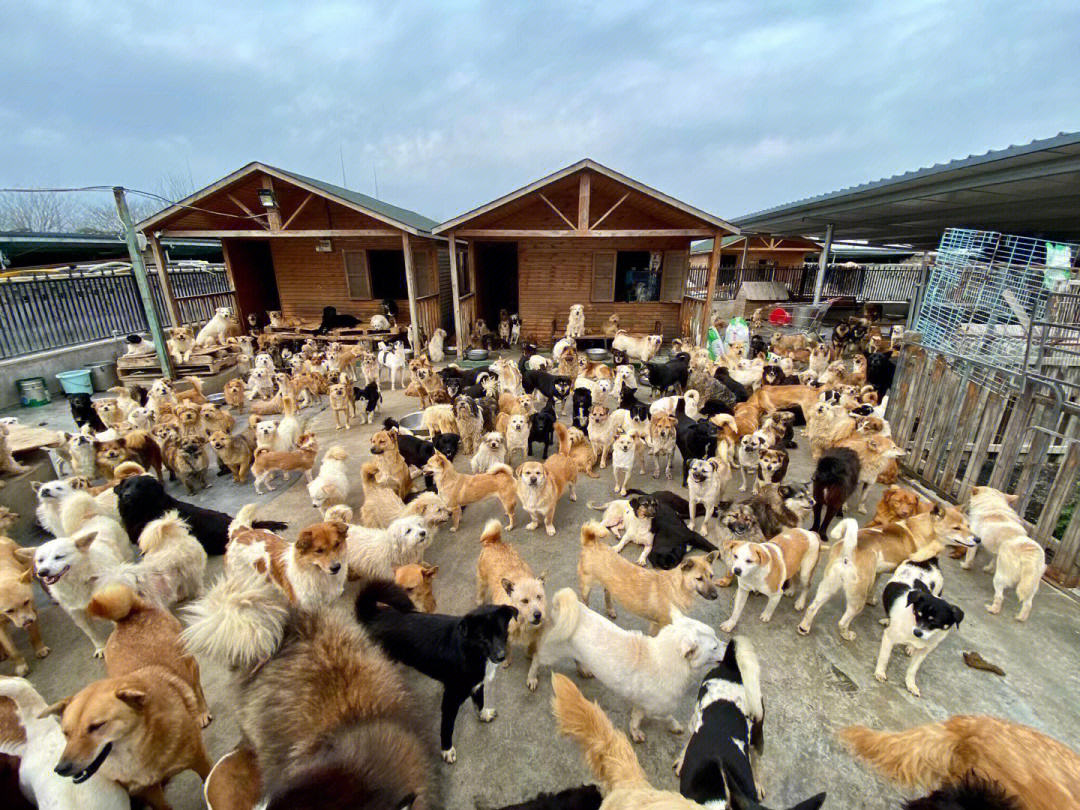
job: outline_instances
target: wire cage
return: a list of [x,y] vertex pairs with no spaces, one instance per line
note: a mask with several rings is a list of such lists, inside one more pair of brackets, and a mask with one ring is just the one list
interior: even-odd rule
[[970,363],[972,376],[978,381],[999,389],[1016,387],[1021,378],[1061,379],[1062,371],[1080,366],[1080,282],[1074,271],[1080,257],[1080,245],[976,230],[953,228],[944,232],[916,323],[926,348]]

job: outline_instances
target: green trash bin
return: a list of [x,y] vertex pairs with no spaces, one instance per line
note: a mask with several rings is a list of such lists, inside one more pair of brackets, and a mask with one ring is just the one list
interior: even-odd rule
[[51,398],[48,391],[46,379],[42,377],[34,377],[20,379],[16,381],[20,402],[23,407],[39,407],[51,403]]

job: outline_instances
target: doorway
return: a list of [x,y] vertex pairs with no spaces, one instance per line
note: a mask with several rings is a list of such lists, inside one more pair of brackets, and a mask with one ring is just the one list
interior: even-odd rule
[[519,308],[518,267],[518,247],[516,242],[481,242],[476,244],[476,266],[477,278],[478,316],[484,319],[489,329],[496,330],[499,319],[499,309],[505,309],[511,314],[517,313]]
[[225,239],[223,245],[235,290],[238,313],[242,324],[246,324],[247,314],[254,314],[258,317],[260,326],[265,326],[267,311],[281,309],[279,293],[269,240]]

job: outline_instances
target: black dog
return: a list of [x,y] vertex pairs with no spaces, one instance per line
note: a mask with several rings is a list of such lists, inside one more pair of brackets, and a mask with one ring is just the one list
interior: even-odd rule
[[678,391],[685,391],[689,376],[689,355],[685,353],[680,353],[667,363],[660,363],[650,362],[646,364],[646,382],[655,393],[666,394],[678,385]]
[[532,455],[533,442],[543,443],[543,459],[547,459],[551,444],[555,441],[554,434],[554,427],[557,420],[554,405],[555,399],[549,399],[544,408],[540,411],[532,415],[530,422],[530,428],[528,446],[528,455]]
[[678,565],[692,547],[705,552],[715,551],[716,547],[703,536],[687,527],[684,519],[669,504],[657,498],[656,513],[652,519],[653,545],[647,559],[653,567],[664,570],[668,570]]
[[676,409],[677,426],[676,431],[676,445],[682,457],[683,469],[681,481],[686,487],[690,460],[708,457],[714,455],[716,451],[718,427],[707,420],[696,421],[685,415],[685,400],[679,400]]
[[107,430],[96,410],[92,407],[91,395],[86,393],[76,393],[68,395],[70,409],[74,421],[77,427],[81,428],[85,425],[89,425],[95,433]]
[[734,395],[737,403],[746,402],[750,396],[750,391],[740,383],[732,378],[728,369],[721,365],[714,374],[715,378],[729,389]]
[[354,328],[363,323],[360,319],[348,314],[339,314],[334,306],[326,306],[323,310],[322,321],[315,333],[317,335],[324,335],[333,329],[344,328]]
[[525,393],[532,394],[537,390],[549,400],[564,400],[570,395],[572,383],[569,377],[561,375],[554,375],[542,370],[527,370],[522,373],[522,383]]
[[592,400],[591,391],[586,388],[575,388],[573,392],[572,403],[572,422],[575,427],[587,432],[589,416],[589,412],[592,406]]
[[648,422],[650,418],[649,405],[637,399],[635,390],[624,385],[620,397],[619,408],[629,411],[632,419],[639,422]]
[[372,420],[372,416],[382,400],[381,392],[376,381],[373,381],[363,388],[353,387],[354,396],[356,401],[363,400],[366,404],[365,413],[369,415],[367,419],[369,424]]
[[[764,710],[760,691],[759,662],[748,640],[738,636],[728,643],[723,660],[705,676],[700,687],[694,714],[694,730],[680,759],[680,794],[705,806],[722,802],[734,810],[765,810],[758,802],[759,795],[750,757],[751,747],[760,755],[763,747],[763,726]],[[818,810],[827,796],[823,793],[794,806],[791,810]]]
[[763,370],[762,385],[800,385],[799,377],[786,375],[779,365],[766,365]]
[[867,355],[867,384],[872,385],[878,394],[879,402],[883,400],[892,385],[896,370],[896,366],[889,353],[873,353]]
[[440,736],[443,759],[450,764],[456,760],[453,738],[454,724],[461,705],[471,697],[483,723],[495,718],[495,710],[484,708],[484,686],[489,672],[494,676],[495,666],[506,659],[508,627],[519,611],[514,607],[487,605],[476,608],[463,616],[417,613],[406,592],[394,583],[374,580],[361,589],[355,601],[355,615],[391,658],[443,683]]
[[647,493],[641,490],[631,488],[627,490],[627,494],[631,496],[645,496],[653,498],[659,502],[663,502],[672,509],[685,521],[689,519],[689,501],[685,498],[667,490],[659,490],[651,493]]
[[541,793],[531,800],[502,807],[497,810],[599,810],[603,799],[602,795],[597,787],[593,785],[584,785],[577,787],[571,788],[554,793]]
[[[166,493],[162,484],[155,478],[145,475],[131,477],[120,482],[114,488],[118,502],[118,510],[124,527],[133,543],[137,542],[140,535],[147,524],[171,510],[177,510],[181,518],[185,520],[194,536],[210,555],[223,555],[228,539],[228,528],[234,517],[227,514],[197,506],[174,498]],[[289,525],[278,521],[258,520],[253,522],[253,527],[277,531],[284,530]]]
[[973,772],[969,772],[958,782],[950,782],[935,790],[926,796],[909,801],[903,806],[903,810],[1022,810],[1022,806],[1018,800],[1009,794],[997,783],[979,777]]
[[767,357],[768,351],[768,345],[760,335],[753,335],[750,340],[749,347],[749,354],[750,358],[757,358],[759,355]]
[[[440,370],[438,373],[443,379],[449,389],[451,379],[456,379],[459,383],[459,391],[469,386],[477,384],[481,375],[486,373],[490,373],[490,365],[469,369],[463,369],[455,365],[450,365]],[[450,396],[456,396],[455,393]]]
[[[818,461],[812,478],[814,503],[814,519],[812,530],[824,537],[832,520],[838,514],[843,517],[845,504],[857,487],[861,464],[855,451],[849,448],[833,448],[825,452]],[[825,507],[825,520],[821,522],[821,511]]]
[[[460,434],[448,433],[439,434],[433,441],[428,441],[415,436],[398,432],[398,448],[407,465],[422,469],[437,449],[452,462],[458,451],[460,443]],[[425,474],[425,485],[427,490],[432,491],[436,489],[432,474]],[[398,421],[389,417],[384,420],[383,425],[387,430],[399,427]]]

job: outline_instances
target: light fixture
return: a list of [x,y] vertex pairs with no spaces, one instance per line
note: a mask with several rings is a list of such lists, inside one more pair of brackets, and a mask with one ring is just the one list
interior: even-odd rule
[[276,200],[273,190],[271,189],[262,188],[258,190],[258,195],[261,203],[265,208],[270,209],[277,207]]

